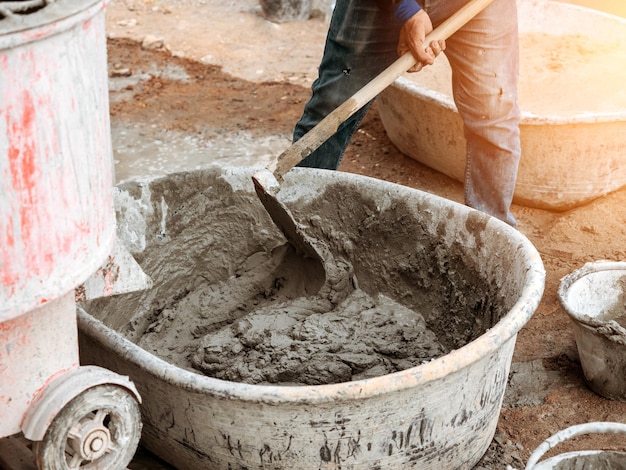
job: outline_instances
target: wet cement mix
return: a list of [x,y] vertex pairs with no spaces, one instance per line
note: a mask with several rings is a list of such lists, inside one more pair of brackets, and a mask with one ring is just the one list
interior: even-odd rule
[[[260,139],[278,139],[284,147],[308,97],[320,57],[326,25],[318,18],[278,26],[262,20],[254,9],[258,2],[243,0],[234,9],[231,3],[215,0],[174,2],[166,0],[112,0],[107,11],[109,66],[115,88],[110,94],[114,143],[121,141],[115,130],[125,131],[132,146],[152,144],[156,152],[172,144],[178,134],[199,143],[202,151],[213,152],[211,144],[225,136],[246,134],[244,145],[260,147]],[[571,425],[593,421],[626,421],[626,403],[603,399],[585,385],[570,319],[560,304],[557,291],[561,279],[588,262],[603,260],[626,261],[626,190],[620,190],[578,208],[562,212],[553,212],[514,205],[513,210],[523,234],[538,248],[547,271],[545,293],[535,315],[519,333],[501,415],[492,445],[477,468],[492,469],[509,465],[522,469],[531,452],[547,437]],[[374,104],[348,148],[340,170],[370,176],[430,192],[463,203],[462,185],[401,154],[387,138]],[[623,436],[589,435],[562,443],[548,455],[584,449],[626,449]],[[575,97],[582,87],[589,93],[595,83],[575,81],[570,95]],[[124,163],[125,148],[115,146],[118,176]],[[267,163],[283,149],[277,148],[256,159],[256,163]],[[611,3],[625,12],[622,2],[597,2],[593,4]],[[183,76],[173,76],[172,70],[185,72]],[[177,159],[184,159],[186,154],[177,151]],[[207,332],[197,331],[198,339]],[[553,43],[546,50],[556,50]],[[233,160],[235,151],[226,157]]]
[[[393,306],[393,302],[381,296],[375,300],[360,292],[350,296],[350,304],[345,310],[335,313],[307,313],[308,304],[298,316],[285,313],[276,315],[272,309],[267,313],[257,312],[254,317],[237,321],[233,328],[202,341],[203,354],[197,367],[217,377],[229,380],[259,383],[284,383],[313,385],[344,382],[379,376],[412,367],[443,354],[443,347],[437,342],[435,334],[426,329],[423,318],[414,312]],[[222,365],[220,358],[227,357],[227,364],[234,360],[230,355],[241,356],[248,370],[241,372],[239,368],[233,372],[231,364]],[[222,346],[225,341],[231,350],[225,350]],[[358,315],[351,314],[350,306]]]
[[[185,173],[158,180],[140,191],[132,182],[121,185],[117,196],[119,236],[132,232],[130,239],[137,239],[137,223],[141,210],[153,214],[142,237],[153,241],[136,253],[155,284],[154,292],[100,301],[88,307],[144,349],[182,368],[192,368],[219,379],[256,384],[319,385],[371,378],[411,368],[441,356],[483,334],[503,315],[505,295],[494,292],[497,287],[484,281],[458,247],[445,248],[421,233],[406,203],[395,202],[382,209],[374,198],[363,196],[358,190],[338,184],[329,186],[322,195],[297,211],[313,225],[306,231],[326,252],[326,277],[318,261],[298,253],[274,228],[254,195],[242,196],[209,172]],[[131,195],[140,192],[151,195],[136,200]],[[331,277],[329,265],[340,273]],[[126,312],[135,312],[129,323]],[[474,228],[482,234],[481,223]],[[511,269],[503,262],[500,269]],[[423,315],[429,316],[430,329]]]
[[[427,328],[422,316],[383,295],[371,296],[360,290],[354,290],[336,308],[323,296],[305,297],[292,300],[272,301],[212,333],[201,336],[192,361],[194,367],[210,376],[230,381],[259,384],[314,385],[344,382],[379,376],[409,368],[445,354],[445,348],[439,343],[435,334]],[[162,351],[151,326],[138,344],[148,350]],[[184,319],[188,311],[171,308],[172,317]],[[265,290],[251,301],[258,305],[266,295]]]

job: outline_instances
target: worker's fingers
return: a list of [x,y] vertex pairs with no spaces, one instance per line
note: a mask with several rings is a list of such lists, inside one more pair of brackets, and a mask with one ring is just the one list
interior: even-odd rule
[[439,41],[432,41],[425,49],[426,54],[434,61],[434,60],[439,54],[445,50],[445,43],[444,39]]
[[433,63],[435,56],[434,51],[430,47],[424,48],[420,43],[420,46],[415,48],[406,46],[402,47],[398,46],[398,54],[403,55],[407,52],[411,52],[415,58],[418,63],[422,63],[425,65],[429,65]]
[[407,52],[411,52],[416,59],[416,64],[407,71],[410,72],[418,72],[425,66],[433,64],[436,57],[438,53],[429,46],[425,49],[421,47],[417,50],[413,50],[408,48],[398,48],[399,55],[402,55]]
[[429,52],[435,57],[436,57],[442,52],[445,50],[445,40],[440,40],[438,41],[432,41],[428,48],[427,47],[427,52]]
[[[424,56],[422,56],[422,60],[418,61],[415,66],[412,67],[407,71],[412,73],[420,71],[424,66],[433,64],[437,56],[439,56],[445,50],[446,46],[444,40],[437,41],[433,41],[429,46],[424,49]],[[408,47],[402,48],[398,47],[398,53],[401,55],[409,51]]]

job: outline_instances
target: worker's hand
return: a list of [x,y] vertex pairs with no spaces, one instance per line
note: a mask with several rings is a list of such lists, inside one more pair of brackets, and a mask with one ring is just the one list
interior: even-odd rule
[[410,51],[416,59],[417,64],[407,71],[412,72],[417,72],[427,65],[431,65],[439,54],[444,51],[446,46],[444,40],[434,41],[426,47],[424,43],[426,37],[433,29],[432,23],[426,11],[420,10],[407,21],[403,26],[401,30],[398,45],[398,53],[400,56]]

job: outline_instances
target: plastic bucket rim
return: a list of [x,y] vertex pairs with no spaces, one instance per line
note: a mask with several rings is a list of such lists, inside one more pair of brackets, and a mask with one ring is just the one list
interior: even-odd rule
[[581,267],[575,270],[561,279],[557,291],[557,295],[562,306],[571,319],[585,326],[585,314],[576,311],[572,308],[568,297],[572,286],[578,281],[591,274],[606,271],[617,271],[622,270],[626,273],[626,261],[599,260],[588,262]]
[[620,451],[589,450],[583,450],[579,451],[575,451],[559,454],[537,463],[531,470],[550,470],[554,468],[556,464],[566,462],[572,458],[590,456],[606,453],[620,454],[624,456],[626,461],[626,452]]
[[[540,462],[539,461],[543,455],[560,443],[564,442],[569,439],[580,435],[596,433],[626,434],[626,424],[619,422],[608,422],[599,421],[595,422],[589,422],[570,426],[557,432],[543,441],[532,453],[524,470],[548,470],[552,468],[545,465],[551,461],[558,463],[557,458],[563,455],[572,454],[576,454],[579,452],[572,452],[558,455]],[[595,453],[600,453],[603,451],[589,451]]]

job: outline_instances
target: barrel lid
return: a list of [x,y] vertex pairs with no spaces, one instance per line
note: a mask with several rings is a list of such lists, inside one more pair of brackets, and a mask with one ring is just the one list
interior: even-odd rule
[[58,32],[57,25],[85,10],[89,9],[99,3],[105,4],[102,0],[0,0],[0,47],[5,42],[1,40],[9,35],[18,34],[30,39],[37,39]]

